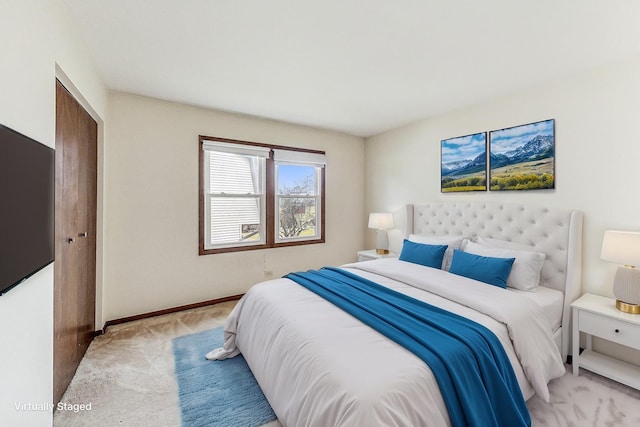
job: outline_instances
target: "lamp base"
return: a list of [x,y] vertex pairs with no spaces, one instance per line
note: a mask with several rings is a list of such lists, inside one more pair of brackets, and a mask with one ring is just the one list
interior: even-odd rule
[[640,314],[640,269],[636,269],[632,267],[622,267],[622,266],[617,269],[614,280],[613,293],[616,300],[616,308],[620,311],[632,314]]
[[388,246],[389,248],[389,243],[387,231],[380,228],[377,232],[376,247],[376,253],[382,255],[389,253]]
[[640,305],[636,304],[629,304],[619,300],[616,300],[616,307],[619,311],[631,314],[640,314]]

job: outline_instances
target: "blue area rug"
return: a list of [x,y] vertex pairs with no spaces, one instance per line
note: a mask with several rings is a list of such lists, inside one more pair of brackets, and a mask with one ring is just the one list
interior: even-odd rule
[[188,427],[196,426],[255,427],[277,419],[242,355],[222,361],[210,361],[205,358],[205,354],[214,348],[223,346],[223,328],[220,327],[198,333],[175,338],[172,342],[179,393],[182,421],[182,425]]

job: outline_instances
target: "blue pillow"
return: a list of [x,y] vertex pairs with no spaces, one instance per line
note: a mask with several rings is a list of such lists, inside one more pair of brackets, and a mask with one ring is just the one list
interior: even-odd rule
[[442,265],[443,258],[448,245],[433,245],[416,243],[405,239],[403,245],[399,258],[400,260],[440,269]]
[[496,286],[506,288],[507,284],[507,279],[511,271],[515,258],[500,258],[480,256],[458,250],[454,250],[453,258],[451,264],[449,272],[455,274],[463,276]]

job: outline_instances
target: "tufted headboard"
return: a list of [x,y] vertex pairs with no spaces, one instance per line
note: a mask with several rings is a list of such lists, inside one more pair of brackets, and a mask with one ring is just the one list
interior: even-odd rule
[[562,320],[562,338],[563,354],[566,355],[569,347],[570,323],[570,304],[581,295],[582,212],[572,210],[568,210],[529,205],[492,202],[435,202],[421,204],[407,205],[405,235],[413,234],[440,235],[458,235],[471,238],[480,236],[505,240],[532,246],[538,251],[546,254],[546,259],[541,272],[541,285],[564,292],[564,304]]

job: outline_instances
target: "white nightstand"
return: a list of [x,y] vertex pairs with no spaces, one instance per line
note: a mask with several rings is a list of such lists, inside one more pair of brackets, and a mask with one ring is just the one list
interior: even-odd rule
[[[594,336],[636,349],[640,349],[640,316],[621,312],[615,308],[615,300],[610,298],[590,294],[586,294],[572,303],[573,322],[572,351],[573,374],[578,376],[581,367],[640,390],[640,367],[603,355],[592,350],[592,336]],[[586,333],[586,349],[579,355],[580,332]]]
[[375,249],[371,250],[366,250],[358,251],[357,254],[358,262],[367,261],[376,259],[387,258],[397,258],[398,254],[393,253],[385,254],[378,254]]

